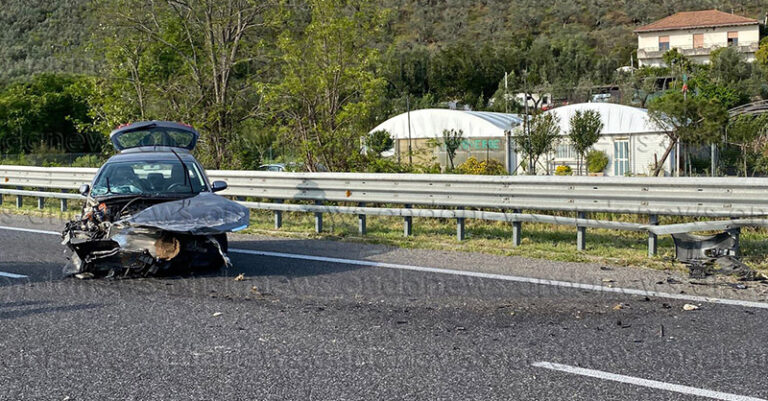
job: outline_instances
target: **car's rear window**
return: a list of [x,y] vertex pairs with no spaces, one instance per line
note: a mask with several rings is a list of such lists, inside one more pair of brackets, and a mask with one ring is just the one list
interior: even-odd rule
[[190,131],[172,128],[162,127],[150,127],[150,128],[122,133],[116,136],[116,140],[122,149],[132,148],[144,146],[164,146],[186,148],[190,148],[196,136]]

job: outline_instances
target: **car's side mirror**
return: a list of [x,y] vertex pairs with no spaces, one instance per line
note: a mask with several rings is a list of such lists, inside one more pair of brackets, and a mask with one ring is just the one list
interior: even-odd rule
[[212,192],[217,192],[225,190],[228,186],[226,182],[224,181],[214,181],[212,184]]
[[87,184],[82,184],[79,188],[79,193],[84,196],[87,196],[90,190],[90,186]]

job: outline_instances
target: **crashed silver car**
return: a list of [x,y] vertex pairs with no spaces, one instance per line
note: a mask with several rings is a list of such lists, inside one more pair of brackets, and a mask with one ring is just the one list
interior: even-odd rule
[[145,275],[171,269],[217,268],[229,263],[226,253],[228,248],[226,233],[246,228],[249,221],[249,209],[214,193],[228,188],[223,180],[210,183],[203,168],[190,152],[196,145],[199,135],[192,127],[182,124],[160,121],[149,121],[122,126],[110,134],[110,139],[119,153],[108,160],[98,171],[91,185],[83,185],[79,190],[87,199],[80,217],[68,223],[62,234],[63,243],[73,251],[64,273],[70,275]]

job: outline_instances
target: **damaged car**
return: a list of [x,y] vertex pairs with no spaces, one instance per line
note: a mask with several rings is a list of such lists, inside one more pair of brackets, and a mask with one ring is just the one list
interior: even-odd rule
[[228,188],[224,181],[210,182],[203,168],[191,153],[199,138],[199,133],[189,125],[160,121],[148,121],[121,126],[110,134],[110,139],[119,153],[111,158],[98,170],[92,183],[81,186],[80,193],[87,197],[80,217],[66,224],[62,234],[63,242],[73,253],[63,273],[69,275],[88,276],[147,275],[166,270],[214,269],[229,264],[227,234],[246,228],[249,221],[249,208],[214,193]]

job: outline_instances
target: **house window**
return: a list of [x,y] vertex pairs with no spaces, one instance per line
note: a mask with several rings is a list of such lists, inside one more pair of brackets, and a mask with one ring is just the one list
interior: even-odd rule
[[728,32],[727,40],[727,44],[729,47],[732,46],[738,46],[738,32],[733,31],[735,32]]
[[625,140],[614,142],[614,176],[623,176],[629,172],[629,142]]
[[556,159],[560,159],[575,160],[576,158],[576,153],[573,147],[570,143],[561,143],[557,145],[556,152]]
[[659,51],[666,51],[670,49],[669,40],[669,36],[660,36],[659,39]]
[[693,46],[695,49],[699,49],[704,47],[704,35],[702,34],[694,34],[693,37]]

